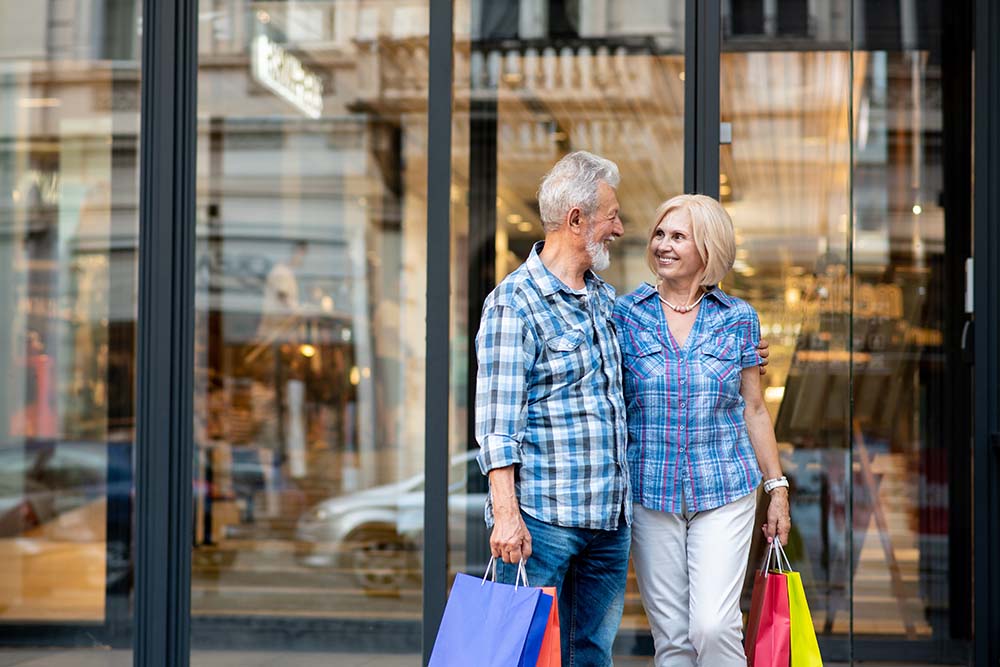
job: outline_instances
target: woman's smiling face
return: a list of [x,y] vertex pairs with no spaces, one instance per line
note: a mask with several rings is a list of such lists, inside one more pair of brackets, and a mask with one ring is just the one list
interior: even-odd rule
[[701,257],[693,236],[692,226],[689,214],[683,210],[677,210],[667,215],[654,230],[649,243],[657,275],[662,280],[685,283],[695,280],[699,280],[705,268],[705,264]]

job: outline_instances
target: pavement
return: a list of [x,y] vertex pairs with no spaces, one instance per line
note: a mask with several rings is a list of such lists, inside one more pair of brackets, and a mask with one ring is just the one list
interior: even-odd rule
[[[389,655],[371,654],[247,651],[200,651],[192,651],[190,667],[420,667],[420,658],[415,655]],[[72,650],[40,649],[0,649],[0,667],[132,667],[132,652],[125,650],[91,649]],[[621,656],[615,658],[615,667],[653,667],[652,658],[643,656]],[[877,663],[865,662],[865,667],[923,667],[927,666],[899,663]],[[825,663],[827,667],[848,667],[842,663]]]

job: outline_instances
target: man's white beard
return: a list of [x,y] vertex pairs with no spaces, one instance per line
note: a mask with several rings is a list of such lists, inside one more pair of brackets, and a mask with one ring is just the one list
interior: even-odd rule
[[592,261],[592,269],[599,272],[607,269],[610,265],[610,256],[609,249],[602,243],[598,242],[591,238],[587,243],[586,249]]

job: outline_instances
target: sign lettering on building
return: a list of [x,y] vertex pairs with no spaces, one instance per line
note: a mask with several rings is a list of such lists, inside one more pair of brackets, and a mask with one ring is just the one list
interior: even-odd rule
[[260,35],[255,38],[251,56],[252,74],[259,83],[290,103],[310,118],[318,118],[322,115],[323,99],[323,83],[320,77],[303,65],[301,61],[265,35]]

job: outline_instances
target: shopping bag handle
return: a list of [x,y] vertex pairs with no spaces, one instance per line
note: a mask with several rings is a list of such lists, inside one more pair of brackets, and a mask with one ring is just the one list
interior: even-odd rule
[[[778,555],[778,568],[784,571],[792,572],[793,571],[788,558],[780,542],[780,539],[776,536],[773,541],[776,546],[776,552]],[[783,558],[785,567],[782,567],[782,560]]]
[[[770,543],[760,568],[760,572],[765,578],[769,575],[771,567],[772,556],[776,562],[776,570],[781,571],[791,571],[790,564],[787,569],[783,567],[782,559],[784,553],[781,547],[779,538],[775,537]],[[785,564],[788,564],[787,557],[785,557]]]
[[760,573],[765,577],[767,577],[770,563],[772,555],[775,551],[774,543],[773,541],[768,544],[767,551],[759,569]]
[[[524,558],[519,560],[517,574],[515,580],[515,590],[521,585],[529,587]],[[492,581],[496,583],[496,557],[491,555],[491,557],[481,582],[481,586],[485,584],[492,571]]]

